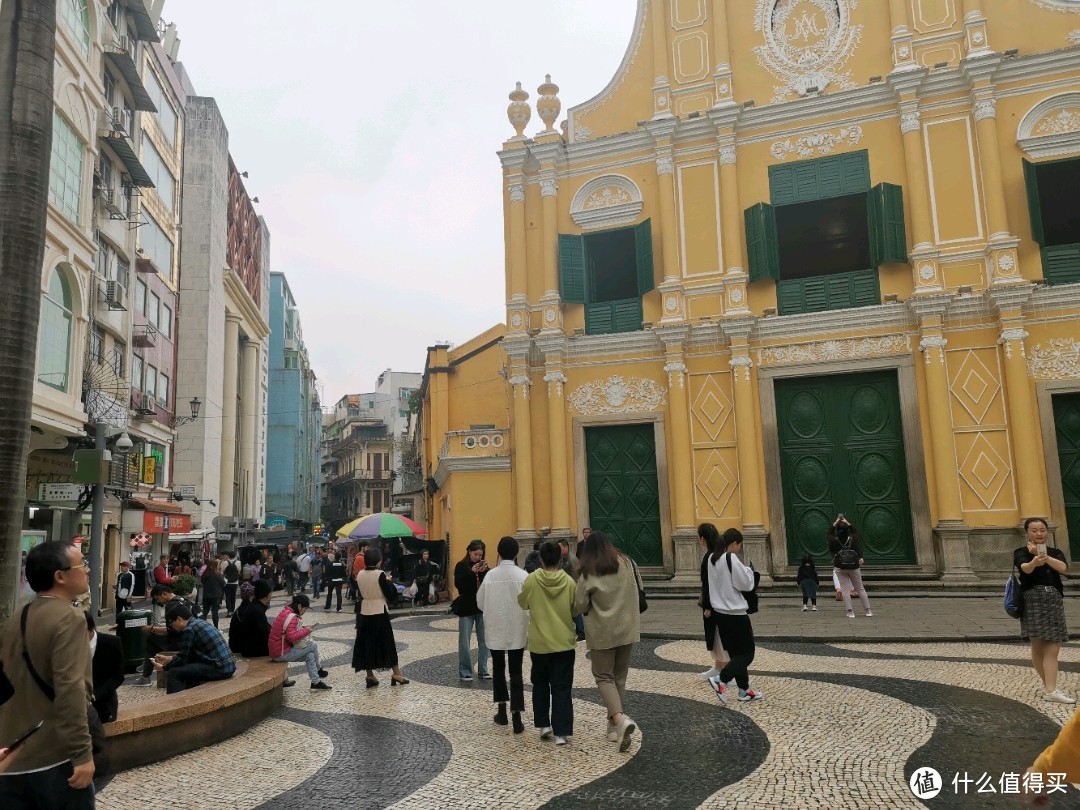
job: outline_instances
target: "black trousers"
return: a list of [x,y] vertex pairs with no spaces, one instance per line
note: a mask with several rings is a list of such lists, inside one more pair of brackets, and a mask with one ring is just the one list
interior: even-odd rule
[[221,599],[214,599],[203,597],[203,615],[211,620],[216,629],[219,624],[219,612],[221,603]]
[[192,663],[171,667],[165,670],[166,674],[166,691],[168,695],[197,686],[207,682],[227,679],[231,677],[233,673],[226,674],[214,667],[203,663]]
[[225,599],[226,611],[231,615],[235,609],[235,605],[236,595],[238,587],[238,583],[236,584],[226,584],[225,589]]
[[328,610],[331,608],[332,599],[335,592],[337,597],[337,610],[340,611],[342,607],[342,589],[343,583],[339,581],[326,583],[326,598],[325,609]]
[[157,653],[169,651],[179,651],[181,644],[180,636],[174,636],[170,634],[162,635],[154,633],[149,633],[146,639],[146,659],[143,665],[141,674],[145,677],[149,677],[153,671],[153,658]]
[[92,784],[80,790],[72,789],[67,782],[73,773],[73,766],[69,761],[45,770],[18,775],[0,776],[0,805],[7,810],[51,810],[55,808],[66,810],[92,810],[95,806],[95,790]]
[[575,656],[575,649],[553,653],[530,653],[532,667],[531,674],[534,723],[536,728],[552,727],[554,735],[564,737],[573,735],[573,722],[572,687]]
[[[493,668],[491,673],[493,677],[494,702],[499,703],[511,702],[511,711],[518,712],[524,711],[525,707],[524,703],[523,664],[524,649],[498,650],[492,649],[491,652]],[[510,686],[508,691],[506,678],[507,659],[509,663]]]
[[720,683],[726,683],[734,677],[739,688],[745,690],[749,688],[748,668],[754,659],[756,650],[751,622],[748,614],[730,615],[714,613],[717,628],[722,645],[730,656],[730,660],[719,675]]

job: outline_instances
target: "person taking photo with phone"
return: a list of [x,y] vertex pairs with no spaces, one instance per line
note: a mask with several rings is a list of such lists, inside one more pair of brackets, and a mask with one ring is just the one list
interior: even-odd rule
[[70,543],[46,542],[31,549],[26,558],[26,578],[37,597],[7,621],[0,644],[0,660],[4,660],[4,672],[14,688],[14,696],[0,707],[0,745],[8,747],[37,723],[45,721],[39,732],[26,739],[7,769],[0,776],[0,808],[69,808],[76,810],[96,807],[92,781],[95,773],[89,719],[92,678],[85,617],[71,608],[72,602],[88,589],[88,567],[80,548]]
[[834,580],[839,582],[847,617],[854,618],[851,597],[853,591],[857,592],[866,617],[873,617],[865,586],[861,577],[861,567],[864,563],[858,531],[843,514],[839,514],[829,530],[827,537],[830,552],[833,554],[833,566]]
[[1033,666],[1042,681],[1045,701],[1074,705],[1077,701],[1057,688],[1059,651],[1062,643],[1069,639],[1065,619],[1061,574],[1068,568],[1062,550],[1047,547],[1048,527],[1045,519],[1033,517],[1025,520],[1026,545],[1015,550],[1013,562],[1020,573],[1019,577],[1024,609],[1021,618],[1021,636],[1029,641]]

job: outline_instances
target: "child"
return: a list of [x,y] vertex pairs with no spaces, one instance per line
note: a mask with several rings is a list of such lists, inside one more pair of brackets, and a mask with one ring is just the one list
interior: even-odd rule
[[561,554],[558,543],[547,541],[541,545],[540,554],[543,567],[528,575],[517,598],[520,607],[530,612],[528,644],[532,666],[531,675],[534,725],[541,730],[541,739],[548,740],[554,736],[556,745],[565,745],[573,732],[573,710],[571,693],[575,658],[576,633],[572,615],[572,607],[576,594],[576,583],[560,568]]
[[796,578],[798,584],[801,589],[803,597],[802,611],[808,611],[808,603],[812,603],[812,610],[817,611],[816,597],[819,581],[812,555],[806,554],[802,559]]

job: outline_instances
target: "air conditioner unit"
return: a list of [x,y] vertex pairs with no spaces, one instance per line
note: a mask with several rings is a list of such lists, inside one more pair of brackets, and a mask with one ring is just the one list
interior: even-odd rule
[[114,188],[103,189],[102,199],[103,204],[110,217],[110,220],[122,220],[126,219],[126,215],[117,204],[117,192]]
[[114,47],[118,50],[128,54],[134,62],[135,56],[135,40],[127,36],[118,36],[114,42]]
[[112,126],[113,130],[126,134],[130,134],[130,115],[127,110],[117,106],[112,107]]
[[105,284],[105,293],[106,301],[110,310],[125,310],[125,289],[118,281],[107,281]]

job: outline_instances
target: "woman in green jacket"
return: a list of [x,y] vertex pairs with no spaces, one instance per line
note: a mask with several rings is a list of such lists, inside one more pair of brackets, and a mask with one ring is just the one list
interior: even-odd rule
[[636,724],[623,710],[625,687],[633,645],[640,640],[638,588],[642,587],[636,569],[629,557],[619,552],[603,532],[595,531],[589,535],[579,556],[579,578],[574,608],[575,612],[584,614],[586,643],[591,653],[592,671],[608,714],[608,739],[617,743],[621,753],[629,749]]

